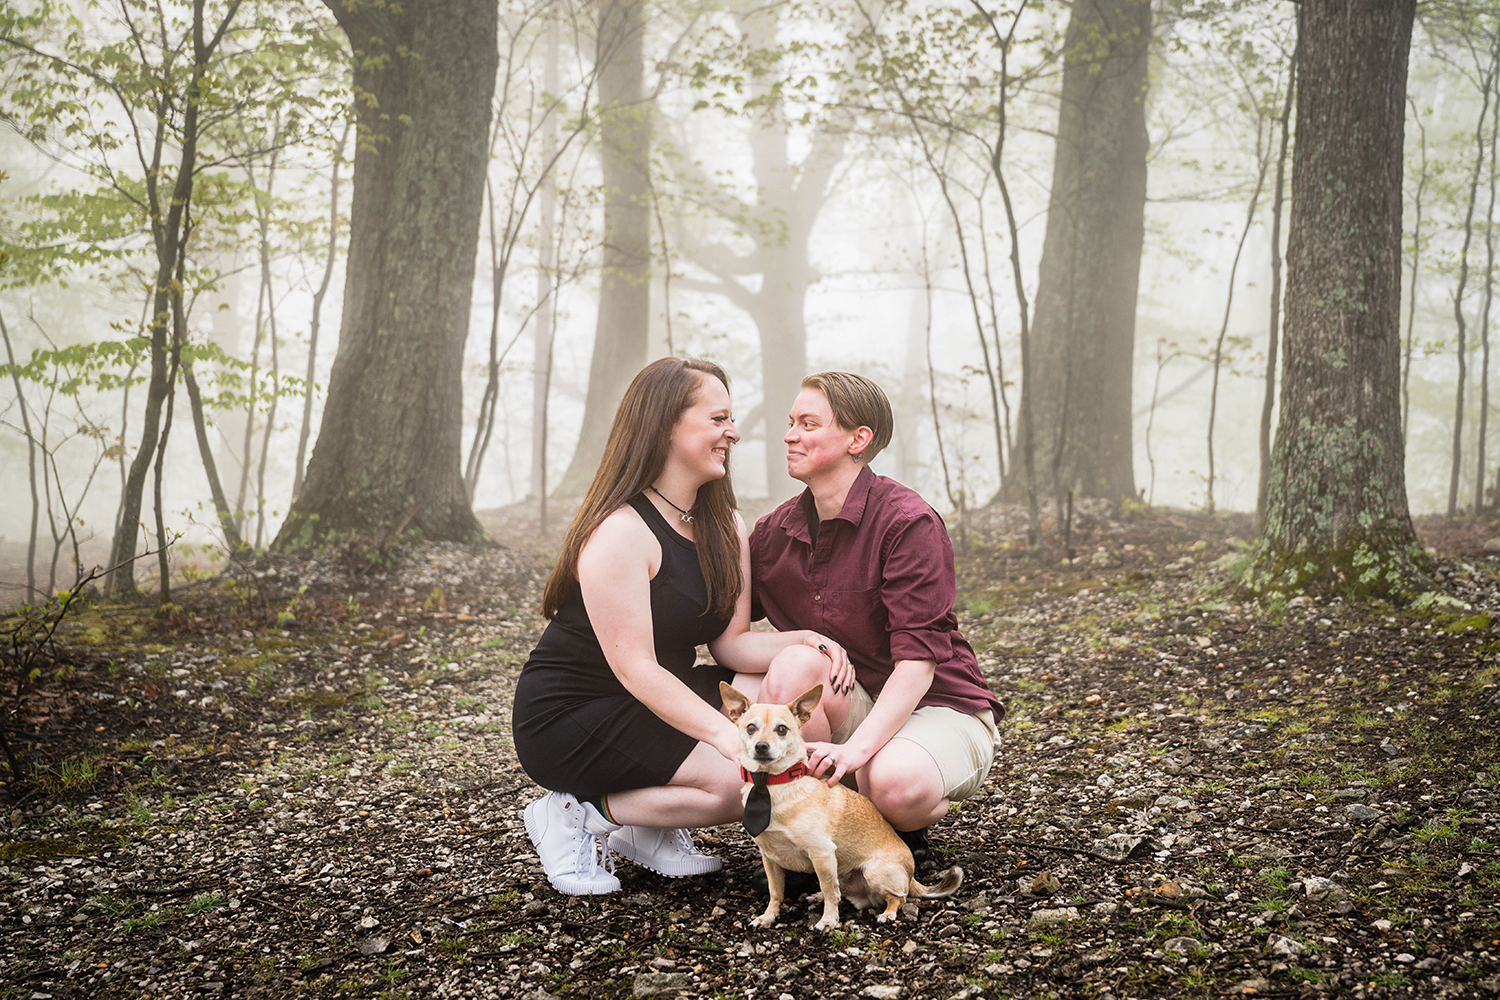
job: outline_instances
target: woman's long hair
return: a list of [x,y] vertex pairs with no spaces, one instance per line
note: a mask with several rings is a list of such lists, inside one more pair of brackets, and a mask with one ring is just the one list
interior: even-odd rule
[[[703,373],[718,379],[728,389],[729,380],[720,365],[696,358],[666,357],[648,364],[632,381],[619,404],[597,473],[570,527],[544,593],[542,612],[551,619],[576,587],[578,558],[582,548],[602,521],[661,476],[669,454],[673,427],[683,412],[697,401]],[[740,544],[735,520],[736,504],[726,455],[725,476],[700,486],[693,508],[698,556],[707,588],[709,610],[719,618],[731,617],[741,589]]]

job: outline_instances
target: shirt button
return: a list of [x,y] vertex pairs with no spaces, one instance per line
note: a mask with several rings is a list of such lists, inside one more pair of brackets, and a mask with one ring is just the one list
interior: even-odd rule
[[815,594],[814,596],[814,600],[816,601],[820,601],[821,599],[821,594]]

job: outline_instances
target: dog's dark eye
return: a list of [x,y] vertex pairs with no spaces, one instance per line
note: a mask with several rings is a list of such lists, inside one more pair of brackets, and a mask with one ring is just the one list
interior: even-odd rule
[[776,733],[780,736],[786,736],[790,729],[784,724],[777,725]]
[[756,724],[752,723],[747,725],[745,730],[748,735],[754,735],[758,728]]

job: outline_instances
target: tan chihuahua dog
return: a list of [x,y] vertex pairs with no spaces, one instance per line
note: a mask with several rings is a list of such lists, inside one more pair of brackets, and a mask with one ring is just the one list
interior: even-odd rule
[[[814,929],[821,930],[838,927],[840,896],[846,896],[859,910],[885,903],[877,922],[893,921],[908,896],[920,899],[947,898],[959,889],[964,875],[957,865],[946,872],[938,886],[928,888],[915,880],[913,854],[868,798],[842,785],[829,786],[806,771],[806,748],[800,732],[821,698],[822,686],[816,686],[786,706],[754,703],[726,682],[719,686],[729,718],[739,727],[741,775],[745,778],[746,824],[761,852],[771,898],[764,912],[750,921],[752,926],[767,927],[775,923],[785,894],[785,871],[816,872],[823,897],[823,914]],[[761,791],[770,794],[769,817],[764,816],[764,801],[757,810],[750,799]]]

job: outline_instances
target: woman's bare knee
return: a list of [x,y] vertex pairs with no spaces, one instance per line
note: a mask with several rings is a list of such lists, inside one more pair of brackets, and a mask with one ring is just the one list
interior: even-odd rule
[[824,685],[826,695],[829,682],[829,658],[822,653],[808,646],[794,645],[783,650],[773,658],[760,687],[759,700],[772,703],[788,703],[818,684]]

